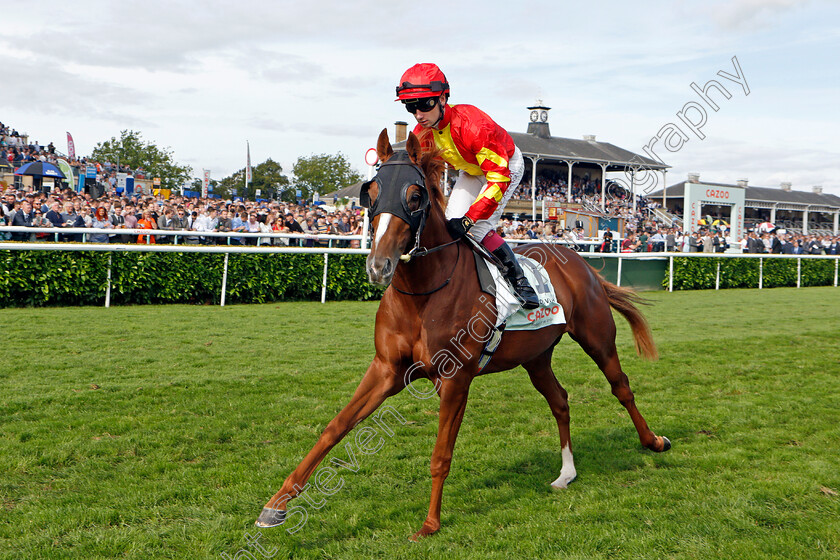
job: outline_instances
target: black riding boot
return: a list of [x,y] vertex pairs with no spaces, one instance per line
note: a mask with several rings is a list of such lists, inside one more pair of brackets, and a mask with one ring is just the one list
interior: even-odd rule
[[502,262],[505,267],[504,275],[515,291],[520,302],[525,309],[534,309],[539,307],[539,299],[536,293],[530,285],[510,246],[506,242],[492,253]]

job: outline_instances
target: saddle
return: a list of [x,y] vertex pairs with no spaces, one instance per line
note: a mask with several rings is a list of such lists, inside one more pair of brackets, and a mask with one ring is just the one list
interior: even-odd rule
[[[497,312],[493,334],[485,344],[479,360],[479,372],[483,369],[492,357],[505,330],[536,330],[552,325],[566,323],[563,307],[557,302],[555,291],[547,272],[537,261],[521,255],[515,255],[527,278],[539,297],[540,307],[529,310],[522,307],[513,290],[501,272],[497,259],[479,243],[468,235],[464,237],[473,250],[477,274],[481,291],[488,295],[494,304]],[[485,295],[481,297],[483,304]]]

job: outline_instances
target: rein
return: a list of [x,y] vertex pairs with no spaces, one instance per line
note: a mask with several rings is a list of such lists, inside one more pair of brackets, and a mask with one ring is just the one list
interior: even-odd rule
[[428,249],[424,247],[419,247],[419,236],[418,236],[414,247],[406,254],[400,256],[400,260],[407,263],[414,257],[422,257],[432,253],[436,252],[456,243],[460,240],[457,239],[432,248]]
[[[450,282],[456,270],[460,257],[460,251],[461,245],[457,246],[458,251],[455,263],[447,279],[438,287],[428,291],[415,293],[402,290],[392,284],[392,287],[398,292],[405,295],[414,296],[424,296],[432,294],[446,287]],[[428,250],[421,249],[426,252],[419,256],[424,256],[429,253],[434,252],[452,244],[457,242],[459,240],[456,240]]]

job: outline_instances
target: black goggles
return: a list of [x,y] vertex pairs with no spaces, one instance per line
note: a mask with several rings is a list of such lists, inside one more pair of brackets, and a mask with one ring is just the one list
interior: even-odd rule
[[438,101],[438,97],[431,97],[427,98],[415,99],[402,102],[409,113],[413,114],[418,111],[425,112],[431,111],[436,106]]

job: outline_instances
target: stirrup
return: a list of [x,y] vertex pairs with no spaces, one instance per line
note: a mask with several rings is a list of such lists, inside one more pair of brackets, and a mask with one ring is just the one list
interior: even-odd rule
[[512,278],[510,283],[521,304],[524,309],[537,309],[540,305],[539,298],[526,278],[523,276],[520,278]]

